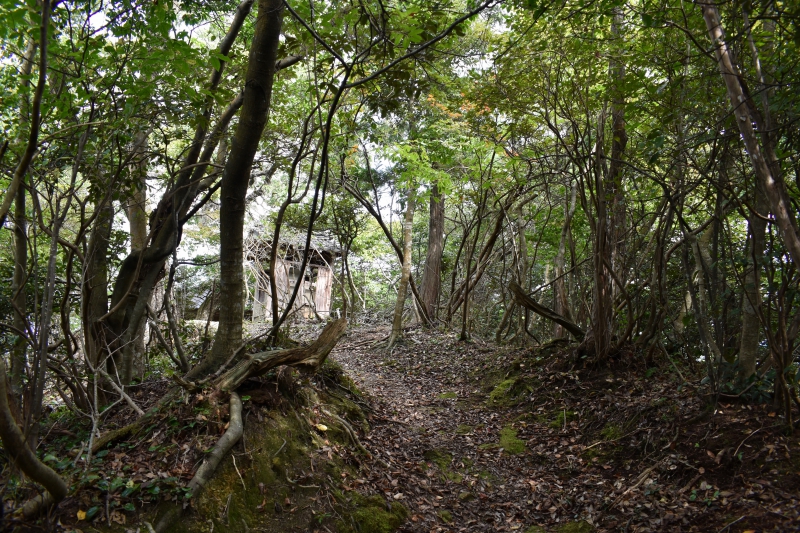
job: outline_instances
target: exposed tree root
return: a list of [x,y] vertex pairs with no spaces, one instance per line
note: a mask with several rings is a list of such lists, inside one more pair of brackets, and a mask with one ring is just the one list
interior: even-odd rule
[[304,368],[308,370],[316,370],[325,360],[340,338],[344,335],[347,324],[347,319],[339,319],[327,324],[318,338],[309,346],[257,353],[249,356],[240,362],[213,382],[213,388],[225,391],[233,391],[248,378],[262,375],[271,369],[283,365]]
[[348,435],[355,446],[365,455],[371,458],[372,454],[366,449],[360,441],[353,427],[345,420],[339,416],[324,409],[321,411],[326,415],[337,421],[343,428]]
[[[224,457],[242,436],[244,430],[242,416],[242,401],[237,393],[232,392],[230,399],[230,419],[228,429],[219,440],[187,485],[187,487],[191,492],[191,498],[196,499],[210,480]],[[156,524],[154,529],[155,533],[162,533],[171,528],[182,515],[183,511],[182,505],[178,504],[163,515]]]

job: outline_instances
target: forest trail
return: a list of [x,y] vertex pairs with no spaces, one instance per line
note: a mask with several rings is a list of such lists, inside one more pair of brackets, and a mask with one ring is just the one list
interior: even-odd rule
[[[543,349],[501,347],[479,341],[460,343],[456,334],[412,329],[390,353],[382,347],[389,328],[353,330],[330,355],[371,399],[370,430],[362,442],[373,455],[361,471],[362,479],[350,480],[352,489],[402,503],[410,513],[400,532],[506,531],[572,533],[609,532],[795,531],[800,521],[797,492],[800,482],[793,442],[745,412],[763,409],[762,419],[771,420],[768,406],[718,404],[715,416],[697,423],[704,406],[697,395],[680,386],[668,369],[646,367],[623,358],[613,370],[571,371],[564,366],[566,354]],[[646,369],[648,384],[640,385]]]
[[[359,388],[373,398],[375,411],[370,418],[373,429],[363,442],[375,457],[365,480],[372,490],[404,504],[410,510],[410,519],[399,531],[526,531],[548,514],[562,522],[573,520],[581,506],[565,514],[562,506],[543,494],[552,492],[566,495],[583,489],[564,488],[553,473],[530,478],[531,455],[524,453],[525,442],[515,435],[524,431],[521,427],[512,427],[512,414],[486,407],[480,373],[486,362],[496,364],[497,349],[480,344],[459,343],[455,335],[433,335],[418,330],[407,333],[403,343],[390,353],[373,344],[387,335],[389,329],[353,334],[330,355],[348,372]],[[585,502],[583,518],[591,519],[593,508],[590,502]],[[563,440],[565,454],[570,442]]]

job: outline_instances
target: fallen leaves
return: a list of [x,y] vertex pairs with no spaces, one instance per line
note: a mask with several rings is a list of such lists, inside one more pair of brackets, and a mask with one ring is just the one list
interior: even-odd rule
[[[367,334],[358,335],[360,345],[340,344],[331,355],[373,399],[372,431],[365,442],[376,459],[365,469],[365,484],[359,490],[402,501],[412,513],[403,531],[426,532],[442,528],[441,510],[446,510],[453,520],[445,529],[476,531],[514,531],[540,524],[551,530],[568,521],[583,520],[602,531],[660,531],[673,529],[702,531],[725,526],[725,515],[741,507],[741,482],[732,480],[723,486],[720,476],[733,474],[723,469],[733,454],[723,453],[725,446],[703,441],[704,429],[698,437],[676,431],[667,414],[676,413],[679,418],[692,418],[703,407],[696,395],[675,388],[668,380],[643,383],[641,377],[623,373],[590,381],[591,375],[555,370],[526,362],[517,366],[539,383],[517,406],[488,408],[485,401],[489,391],[480,384],[491,372],[500,372],[514,361],[531,356],[531,351],[477,346],[458,342],[452,335],[415,330],[405,335],[413,341],[398,345],[390,355],[368,347]],[[503,453],[497,444],[502,427],[512,427],[527,449],[517,457]],[[715,416],[751,420],[738,405],[724,405]],[[765,446],[759,454],[769,459],[777,458],[777,453]],[[607,508],[624,494],[616,508]],[[777,509],[778,499],[767,502]],[[588,433],[585,424],[594,425]]]

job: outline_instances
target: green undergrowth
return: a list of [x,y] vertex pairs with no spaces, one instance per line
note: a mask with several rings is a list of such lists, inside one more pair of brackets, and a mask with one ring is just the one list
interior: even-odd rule
[[561,429],[570,422],[577,419],[577,414],[573,411],[560,409],[562,410],[556,410],[548,414],[543,414],[537,415],[536,420],[542,424],[546,424],[549,428],[556,429]]
[[523,453],[525,449],[525,442],[517,437],[517,433],[515,429],[509,426],[505,426],[500,433],[500,445],[508,454],[517,455]]

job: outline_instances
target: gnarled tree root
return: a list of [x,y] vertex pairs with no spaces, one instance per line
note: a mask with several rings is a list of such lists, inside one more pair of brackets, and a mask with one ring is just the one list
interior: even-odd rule
[[[211,451],[194,476],[187,485],[193,499],[197,498],[212,477],[224,457],[242,436],[243,432],[242,407],[242,401],[237,393],[232,392],[230,399],[230,416],[229,427]],[[162,533],[166,531],[178,521],[184,512],[182,504],[178,504],[162,516],[156,524],[154,529],[156,533]]]

